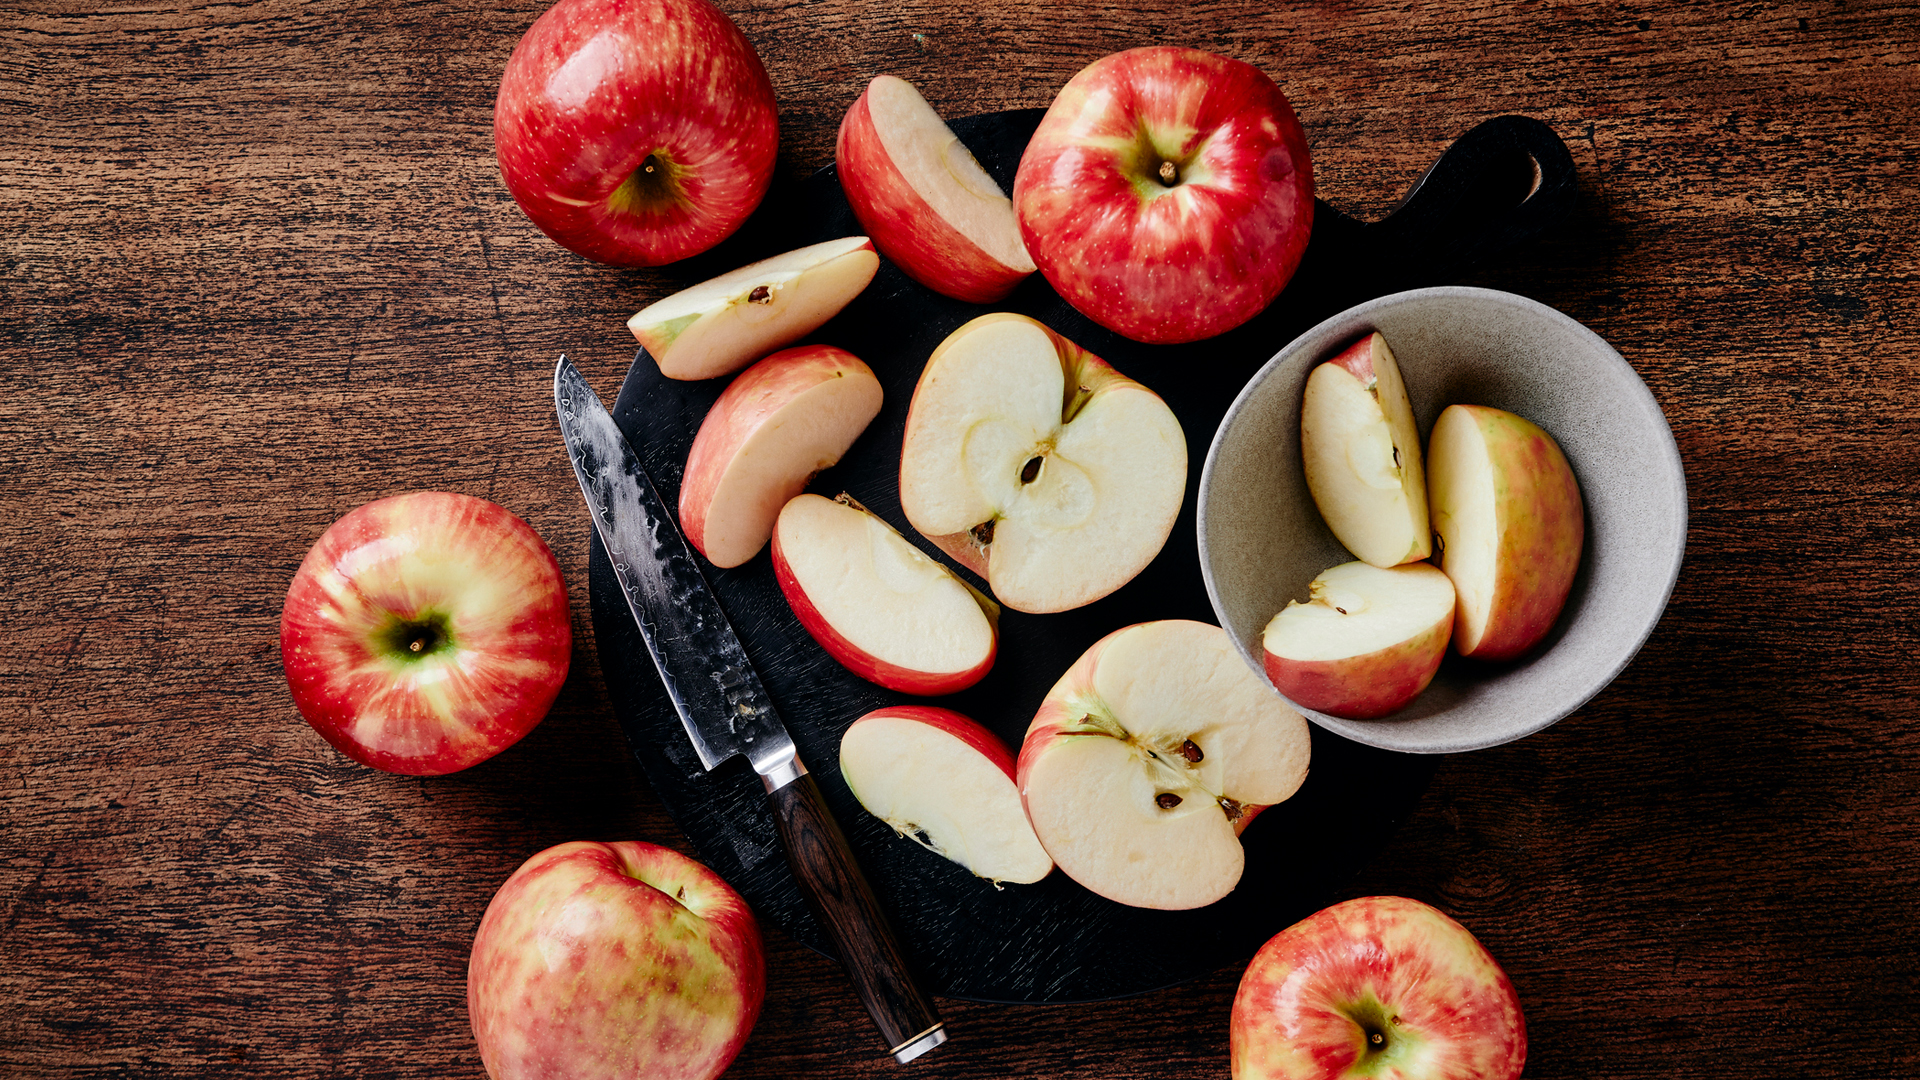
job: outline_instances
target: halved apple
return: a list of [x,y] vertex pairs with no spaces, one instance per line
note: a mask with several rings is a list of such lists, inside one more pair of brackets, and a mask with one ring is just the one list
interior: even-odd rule
[[1036,835],[1063,872],[1093,892],[1126,905],[1181,910],[1211,904],[1235,888],[1245,865],[1239,834],[1261,809],[1292,797],[1306,778],[1311,739],[1304,719],[1248,668],[1220,628],[1197,622],[1170,620],[1131,625],[1096,642],[1050,690],[1029,728],[1017,762],[1017,780]]
[[843,735],[840,753],[841,774],[862,806],[901,834],[992,882],[1032,883],[1043,879],[1054,864],[1033,833],[1014,783],[1015,759],[1004,743],[983,725],[953,710],[926,706],[895,706],[870,712],[856,720]]
[[901,452],[900,495],[908,522],[988,583],[1001,604],[1030,614],[1060,611],[1088,604],[1127,583],[1160,552],[1180,510],[1186,486],[1187,448],[1178,419],[1159,396],[1030,317],[1004,313],[982,316],[960,327],[934,350],[922,374],[909,410]]
[[880,410],[882,386],[867,365],[843,349],[814,344],[776,352],[744,371],[723,391],[703,421],[690,450],[679,499],[680,524],[687,540],[719,568],[746,563],[767,544],[780,509],[803,490],[815,474],[836,463]]
[[1021,238],[1009,198],[912,85],[894,76],[878,75],[848,111],[839,130],[836,151],[838,175],[853,213],[883,254],[916,281],[947,296],[974,303],[991,303],[1004,297],[1036,268]]
[[853,236],[827,241],[774,256],[677,292],[637,312],[626,325],[668,378],[697,381],[729,374],[807,335],[833,317],[867,286],[877,270],[879,258],[867,236]]
[[1532,422],[1507,411],[1484,406],[1455,404],[1438,416],[1430,437],[1428,460],[1432,526],[1440,541],[1439,566],[1452,581],[1459,597],[1452,646],[1460,655],[1490,660],[1512,660],[1528,652],[1550,631],[1564,604],[1578,568],[1584,542],[1584,511],[1578,484],[1565,455],[1552,437]]
[[1317,507],[1335,537],[1360,560],[1382,568],[1425,559],[1430,553],[1430,526],[1419,436],[1407,393],[1392,352],[1377,331],[1314,369],[1307,381],[1301,408],[1301,448],[1306,481]]
[[829,654],[860,677],[903,693],[930,695],[952,693],[977,683],[990,669],[997,653],[999,606],[920,551],[884,521],[844,495],[838,500],[802,493],[781,509],[772,534],[772,558],[778,583],[800,623]]
[[1267,624],[1263,636],[1265,670],[1277,689],[1297,705],[1349,719],[1372,719],[1388,715],[1410,704],[1429,684],[1439,668],[1453,629],[1455,589],[1445,574],[1427,562],[1384,568],[1357,561],[1330,568],[1311,582],[1309,602],[1292,601]]

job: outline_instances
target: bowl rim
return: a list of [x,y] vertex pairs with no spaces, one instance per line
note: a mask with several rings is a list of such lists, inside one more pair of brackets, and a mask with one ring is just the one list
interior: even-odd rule
[[1320,321],[1290,340],[1249,377],[1215,428],[1197,485],[1196,540],[1202,578],[1214,614],[1243,660],[1270,686],[1262,662],[1229,624],[1208,551],[1209,497],[1223,436],[1247,407],[1257,388],[1300,346],[1337,325],[1370,321],[1375,312],[1411,302],[1459,300],[1488,301],[1523,309],[1597,345],[1603,363],[1615,365],[1628,376],[1627,384],[1636,404],[1655,418],[1661,436],[1649,452],[1662,458],[1677,490],[1670,493],[1679,515],[1675,523],[1676,542],[1661,575],[1664,579],[1654,613],[1610,668],[1592,673],[1561,707],[1523,727],[1482,738],[1413,741],[1393,736],[1405,729],[1375,721],[1354,721],[1317,712],[1279,695],[1315,725],[1347,739],[1381,749],[1418,754],[1460,753],[1500,746],[1540,732],[1586,705],[1626,669],[1657,627],[1675,589],[1685,555],[1688,520],[1688,501],[1684,464],[1665,413],[1636,369],[1603,337],[1574,318],[1540,301],[1513,292],[1474,286],[1433,286],[1391,293],[1356,304]]

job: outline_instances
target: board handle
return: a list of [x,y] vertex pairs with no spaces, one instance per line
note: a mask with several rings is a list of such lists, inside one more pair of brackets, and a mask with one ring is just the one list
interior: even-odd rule
[[930,999],[911,972],[897,938],[811,774],[803,772],[776,787],[770,779],[767,796],[799,887],[837,950],[859,996],[888,1045],[890,1054],[902,1064],[946,1041],[945,1029]]
[[1485,121],[1456,140],[1413,185],[1388,216],[1361,230],[1378,251],[1393,251],[1398,259],[1422,267],[1422,276],[1450,277],[1491,255],[1537,237],[1569,214],[1577,195],[1576,173],[1569,149],[1547,124],[1531,117],[1508,114]]

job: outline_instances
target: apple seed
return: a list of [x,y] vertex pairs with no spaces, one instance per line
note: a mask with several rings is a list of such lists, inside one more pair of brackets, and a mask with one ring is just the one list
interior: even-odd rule
[[772,303],[772,294],[769,286],[762,284],[754,287],[747,296],[748,303],[759,305],[766,305]]
[[1182,756],[1190,763],[1199,763],[1204,757],[1202,750],[1190,739],[1186,739],[1179,749]]
[[1170,792],[1163,792],[1156,796],[1155,802],[1162,809],[1169,810],[1181,805],[1182,799],[1178,794]]
[[1020,478],[1022,484],[1031,484],[1037,478],[1044,463],[1041,456],[1036,455],[1028,460],[1021,471]]

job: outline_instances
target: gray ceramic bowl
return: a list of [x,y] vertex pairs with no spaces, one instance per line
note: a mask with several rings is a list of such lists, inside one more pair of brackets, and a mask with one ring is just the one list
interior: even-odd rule
[[1321,323],[1286,346],[1250,380],[1222,421],[1205,462],[1198,500],[1198,541],[1203,575],[1215,613],[1251,666],[1263,671],[1261,635],[1268,620],[1291,599],[1304,599],[1315,575],[1352,558],[1325,527],[1307,490],[1301,464],[1298,421],[1304,385],[1311,368],[1366,332],[1381,331],[1400,365],[1423,439],[1442,407],[1458,402],[1496,406],[1535,421],[1558,440],[1575,471],[1585,501],[1587,532],[1581,568],[1554,632],[1527,658],[1508,664],[1484,664],[1449,656],[1431,686],[1408,708],[1388,718],[1356,722],[1302,709],[1310,720],[1349,739],[1385,749],[1423,753],[1461,752],[1502,744],[1542,730],[1579,708],[1624,669],[1658,622],[1680,569],[1686,532],[1685,478],[1675,442],[1657,402],[1634,371],[1605,341],[1566,315],[1514,293],[1446,286],[1398,293],[1361,304]]

